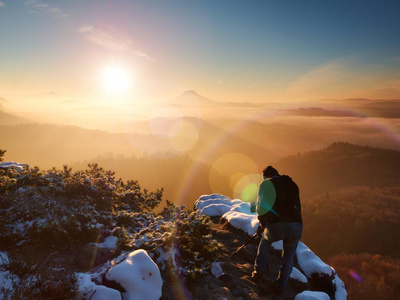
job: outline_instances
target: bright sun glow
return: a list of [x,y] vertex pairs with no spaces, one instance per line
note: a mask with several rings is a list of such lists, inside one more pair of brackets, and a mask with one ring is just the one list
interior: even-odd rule
[[101,74],[101,83],[103,88],[110,94],[114,96],[120,96],[125,94],[131,90],[133,83],[133,79],[132,72],[126,67],[118,65],[112,65],[104,68]]

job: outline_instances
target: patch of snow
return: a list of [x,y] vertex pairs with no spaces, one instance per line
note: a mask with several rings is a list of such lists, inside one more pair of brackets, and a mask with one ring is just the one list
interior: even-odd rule
[[75,273],[76,279],[77,277],[78,287],[78,291],[83,294],[86,295],[92,292],[92,286],[96,285],[91,281],[91,275],[87,273]]
[[295,300],[330,300],[330,299],[329,295],[323,292],[314,291],[310,291],[306,290],[301,293],[297,294],[294,299]]
[[0,251],[0,268],[3,265],[7,265],[9,264],[9,260],[8,255],[6,252],[2,251]]
[[9,161],[10,162],[4,162],[0,163],[0,169],[7,169],[14,168],[19,172],[21,172],[22,171],[24,167],[28,167],[30,165],[26,164],[22,164],[17,162],[13,162]]
[[117,239],[119,239],[115,236],[109,236],[103,241],[105,242],[99,243],[97,244],[99,248],[104,248],[108,249],[113,250],[116,248]]
[[90,299],[93,300],[121,300],[122,298],[121,293],[117,290],[104,286],[100,285],[96,285],[94,294],[93,295]]
[[100,285],[96,285],[92,280],[92,276],[87,273],[77,273],[76,275],[78,283],[78,288],[79,294],[75,299],[80,299],[103,300],[121,300],[121,293],[117,290],[113,289]]
[[224,275],[225,273],[223,271],[221,264],[221,262],[214,262],[212,265],[211,272],[214,276],[214,277],[218,278]]
[[198,213],[201,214],[211,216],[221,216],[229,222],[233,226],[244,231],[250,235],[252,235],[256,232],[259,225],[259,222],[255,213],[251,213],[249,204],[239,199],[232,199],[226,196],[218,194],[213,194],[209,195],[204,195],[199,198],[195,203],[195,207]]
[[8,271],[2,271],[0,268],[0,299],[7,299],[9,298],[5,298],[5,294],[9,296],[12,296],[14,292],[14,286],[19,284],[20,282],[20,278],[16,275],[15,275]]
[[212,194],[210,195],[202,195],[195,203],[195,208],[199,214],[202,214],[210,216],[220,216],[230,210],[232,206],[232,199],[226,196],[219,194]]
[[305,275],[298,270],[297,268],[293,267],[290,277],[294,279],[303,283],[307,283],[308,281]]
[[336,288],[335,295],[335,300],[346,300],[348,296],[345,286],[344,282],[340,279],[338,275],[335,272],[335,276],[333,280],[333,284],[334,284]]
[[326,274],[332,277],[334,270],[330,266],[325,263],[313,252],[303,243],[300,241],[296,251],[298,262],[301,268],[309,279],[313,273],[322,274]]
[[233,210],[231,210],[222,215],[222,218],[226,219],[233,227],[240,229],[247,233],[247,234],[252,235],[256,232],[259,225],[259,222],[256,215],[251,215]]
[[214,203],[216,204],[211,204],[203,207],[202,209],[198,210],[198,213],[202,215],[202,214],[210,216],[220,216],[231,210],[231,205],[228,205],[224,203]]
[[274,248],[274,249],[279,251],[283,250],[283,241],[281,240],[274,242],[270,245]]
[[119,283],[126,291],[123,295],[123,300],[148,300],[159,299],[162,294],[162,278],[158,267],[150,257],[145,250],[137,250],[130,253],[129,254],[124,261],[113,267],[107,272],[106,277],[109,280],[113,280]]

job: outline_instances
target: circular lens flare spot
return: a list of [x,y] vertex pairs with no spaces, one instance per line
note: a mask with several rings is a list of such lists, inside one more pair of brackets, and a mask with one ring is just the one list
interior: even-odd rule
[[246,176],[246,174],[242,172],[236,172],[230,177],[229,181],[229,185],[232,190],[234,190],[237,184],[242,178]]
[[[210,171],[209,178],[209,183],[211,188],[213,192],[220,193],[229,193],[230,196],[235,196],[240,197],[241,193],[234,193],[235,189],[237,192],[240,188],[236,185],[240,182],[250,174],[258,174],[259,172],[257,166],[253,160],[249,157],[243,154],[237,153],[230,153],[219,157],[213,162],[212,167]],[[260,176],[258,176],[257,186],[260,180]],[[244,188],[244,184],[240,186]]]
[[247,202],[255,202],[257,197],[259,182],[260,184],[261,176],[258,174],[248,174],[250,175],[243,176],[236,184],[234,188],[234,196],[235,198],[239,198],[244,201]]

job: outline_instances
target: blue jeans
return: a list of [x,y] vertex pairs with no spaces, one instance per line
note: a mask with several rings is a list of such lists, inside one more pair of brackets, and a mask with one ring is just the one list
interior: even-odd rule
[[276,282],[277,285],[281,287],[286,287],[293,267],[294,257],[296,253],[297,246],[302,234],[302,224],[293,222],[291,223],[278,223],[268,224],[265,229],[259,244],[256,258],[254,268],[259,274],[265,273],[267,269],[267,262],[271,244],[276,241],[283,240],[283,257],[281,267]]

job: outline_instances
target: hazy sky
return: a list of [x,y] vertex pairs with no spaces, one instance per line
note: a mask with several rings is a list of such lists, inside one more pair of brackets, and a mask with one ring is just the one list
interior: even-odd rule
[[105,95],[139,99],[175,97],[189,88],[214,100],[227,101],[292,101],[309,99],[362,97],[369,98],[400,98],[400,1],[336,1],[320,0],[289,1],[179,0],[116,0],[112,1],[100,0],[0,0],[0,97],[8,99],[53,93],[70,97],[71,101],[84,101]]

